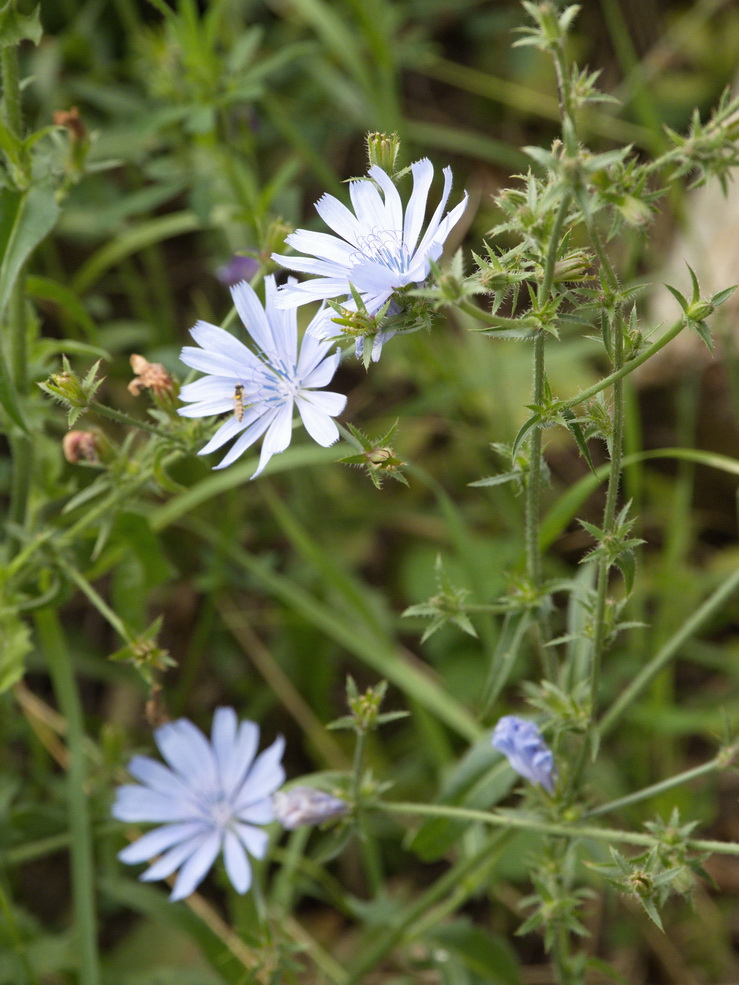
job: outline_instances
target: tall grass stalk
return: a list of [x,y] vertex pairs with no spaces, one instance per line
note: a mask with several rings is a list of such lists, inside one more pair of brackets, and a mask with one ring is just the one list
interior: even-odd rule
[[70,654],[58,616],[53,609],[44,609],[36,613],[35,620],[39,641],[46,658],[59,708],[67,723],[67,743],[69,754],[69,764],[67,774],[67,793],[68,815],[71,839],[72,896],[75,934],[78,948],[81,985],[101,985],[97,938],[97,919],[95,893],[95,867],[87,782],[87,771],[84,747],[85,734],[81,701]]

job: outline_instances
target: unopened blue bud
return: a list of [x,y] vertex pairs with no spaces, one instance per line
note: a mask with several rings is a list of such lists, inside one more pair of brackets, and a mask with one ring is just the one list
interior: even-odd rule
[[288,831],[304,825],[316,825],[348,813],[349,805],[344,801],[316,788],[307,786],[295,786],[288,790],[278,792],[273,795],[272,802],[275,817]]
[[492,738],[492,746],[505,755],[514,770],[529,781],[542,786],[549,794],[553,794],[557,773],[552,752],[546,745],[536,724],[513,715],[501,717],[496,726]]

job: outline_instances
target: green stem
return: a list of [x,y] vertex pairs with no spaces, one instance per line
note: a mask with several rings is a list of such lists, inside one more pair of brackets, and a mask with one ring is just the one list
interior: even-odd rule
[[699,766],[680,773],[630,794],[587,811],[583,816],[589,818],[619,810],[624,807],[656,796],[668,790],[713,772],[726,768],[733,758],[733,754],[737,750],[723,750],[711,760]]
[[366,822],[366,813],[362,800],[362,783],[364,771],[364,755],[366,735],[365,731],[357,730],[352,771],[352,800],[354,808],[357,830],[364,867],[371,896],[376,897],[381,890],[384,882],[381,862],[376,844]]
[[[25,398],[27,391],[27,330],[25,313],[24,276],[22,267],[18,272],[9,300],[8,311],[8,325],[10,341],[10,369],[15,391],[20,401]],[[11,482],[9,520],[20,527],[24,526],[27,517],[32,465],[32,446],[30,437],[24,433],[13,436],[11,443],[13,466]],[[2,78],[2,99],[3,115],[8,128],[14,136],[21,137],[23,128],[17,50],[14,44],[2,48],[0,59]]]
[[[531,588],[536,591],[540,588],[542,577],[542,567],[538,533],[539,529],[542,476],[542,439],[541,428],[537,426],[532,430],[529,448],[530,459],[526,482],[525,525],[525,533],[527,564],[527,572]],[[531,396],[532,404],[542,405],[544,393],[544,332],[539,330],[534,341],[533,378]]]
[[[610,452],[611,456],[603,528],[606,537],[612,536],[615,531],[618,494],[620,484],[623,446],[624,416],[623,381],[620,377],[613,384],[613,420]],[[606,644],[606,616],[608,585],[611,562],[605,553],[599,560],[596,597],[594,637],[591,670],[590,698],[591,702],[591,728],[596,719],[602,660]],[[613,320],[613,364],[616,372],[623,367],[624,343],[624,329],[622,316],[617,312]]]
[[96,401],[93,400],[89,402],[89,409],[100,415],[122,424],[143,430],[148,432],[182,447],[186,447],[182,441],[169,432],[163,430],[159,427],[138,419],[132,417],[122,412],[116,410]]
[[[418,804],[403,802],[380,802],[375,805],[376,809],[392,814],[403,814],[430,817],[442,817],[485,824],[496,827],[526,831],[539,834],[581,839],[582,838],[614,843],[628,844],[650,848],[660,842],[653,835],[608,828],[543,821],[536,817],[528,817],[512,812],[490,812],[453,806]],[[727,855],[739,856],[739,843],[694,839],[689,839],[685,843],[687,849]]]
[[22,117],[17,49],[15,45],[11,44],[2,48],[1,59],[2,83],[3,92],[2,98],[5,120],[8,127],[15,136],[22,137]]
[[67,777],[67,790],[71,847],[71,863],[74,922],[80,965],[80,985],[101,985],[97,945],[97,927],[95,899],[93,847],[86,779],[83,714],[71,659],[57,615],[52,609],[38,611],[35,617],[37,632],[48,662],[49,670],[59,708],[67,723],[67,743],[69,754]]
[[79,571],[71,565],[62,557],[57,556],[57,562],[60,567],[77,586],[123,640],[128,645],[132,640],[123,622]]
[[638,696],[677,653],[680,649],[723,604],[739,587],[739,569],[733,572],[680,628],[642,669],[621,693],[600,722],[599,731],[601,736],[605,735],[614,725]]
[[577,405],[591,398],[631,373],[663,348],[679,334],[686,325],[685,319],[680,319],[660,338],[627,362],[618,370],[608,375],[592,386],[558,405],[558,410],[564,410]]

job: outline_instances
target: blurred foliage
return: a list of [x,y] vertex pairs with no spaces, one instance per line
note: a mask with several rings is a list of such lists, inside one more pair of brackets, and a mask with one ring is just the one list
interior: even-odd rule
[[[254,457],[216,474],[208,462],[86,412],[74,426],[98,431],[98,448],[114,448],[118,465],[63,458],[66,417],[36,386],[60,370],[62,353],[82,378],[102,358],[99,399],[150,425],[167,413],[146,394],[128,392],[130,354],[141,353],[184,380],[178,353],[197,317],[222,323],[230,301],[214,274],[236,251],[255,258],[263,274],[291,226],[316,224],[311,204],[326,189],[342,197],[344,178],[364,172],[364,132],[397,130],[402,141],[401,167],[423,154],[454,168],[456,189],[469,188],[478,209],[454,236],[480,238],[495,220],[491,195],[529,165],[520,146],[551,143],[559,118],[549,61],[535,49],[510,47],[521,18],[518,2],[423,0],[177,0],[44,0],[42,39],[20,50],[26,132],[45,130],[27,156],[38,184],[36,236],[18,262],[25,270],[29,397],[23,407],[34,458],[24,530],[9,529],[29,563],[0,612],[0,745],[4,767],[0,779],[0,985],[74,983],[78,965],[68,922],[66,725],[55,710],[45,648],[20,619],[42,605],[57,608],[79,685],[87,734],[83,746],[99,869],[98,892],[105,985],[212,985],[249,981],[243,960],[216,919],[204,920],[118,869],[119,828],[108,820],[110,794],[135,743],[150,749],[149,725],[163,709],[204,723],[219,703],[261,722],[265,737],[286,733],[288,775],[343,769],[351,757],[351,736],[322,727],[345,712],[343,689],[348,671],[362,690],[388,679],[387,712],[408,708],[413,715],[367,737],[366,756],[376,777],[394,777],[394,795],[486,808],[507,798],[511,784],[482,733],[487,668],[504,628],[488,614],[475,615],[466,633],[400,617],[440,591],[434,564],[441,554],[445,587],[476,604],[498,596],[522,565],[522,507],[514,484],[470,488],[501,465],[497,448],[510,443],[527,417],[529,358],[526,347],[463,332],[464,323],[402,338],[374,374],[347,360],[339,371],[350,418],[368,435],[389,435],[408,484],[378,482],[335,461],[357,452],[350,442],[328,451],[298,440],[251,486]],[[320,874],[311,860],[336,855],[330,832],[317,832],[300,864],[306,832],[290,835],[267,904],[284,916],[284,940],[267,942],[278,951],[285,982],[336,980],[335,968],[397,925],[421,945],[387,971],[387,982],[519,983],[518,965],[543,961],[536,936],[514,939],[534,836],[517,835],[484,854],[479,830],[427,820],[398,848],[398,829],[378,819],[376,833],[392,894],[371,899],[355,844]],[[649,25],[640,4],[585,4],[573,39],[579,63],[603,70],[600,84],[623,102],[588,110],[582,127],[597,151],[626,140],[645,150],[665,147],[663,124],[687,131],[694,106],[710,110],[737,68],[739,13],[731,3],[649,3]],[[617,644],[602,672],[607,704],[736,564],[734,479],[686,462],[661,467],[636,458],[625,477],[646,544],[637,585],[636,626]],[[690,643],[613,736],[592,783],[598,800],[613,799],[711,756],[716,736],[739,711],[736,599],[699,642]],[[729,981],[739,976],[733,945],[736,873],[708,866],[724,894],[699,886],[693,910],[676,903],[663,914],[669,941],[658,945],[642,912],[615,897],[593,903],[587,917],[603,954],[625,967],[629,981]],[[573,442],[557,430],[546,444],[552,487],[546,491],[550,577],[570,577],[592,542],[573,516],[598,523],[603,505]],[[694,374],[660,392],[631,395],[627,451],[695,442],[698,415],[712,412]],[[678,809],[721,837],[737,839],[736,779],[728,774],[622,809],[631,826]],[[595,345],[573,327],[549,353],[549,381],[564,397],[599,378]],[[622,262],[635,275],[653,263],[686,203],[676,191],[651,235],[627,232]],[[428,863],[449,865],[450,922],[412,911],[428,886]],[[217,876],[205,893],[252,946],[255,902],[232,896]],[[511,672],[495,712],[518,705],[534,657],[526,650]],[[13,482],[7,446],[0,461],[0,493],[7,502]],[[559,492],[583,493],[569,512],[555,506]],[[325,979],[301,974],[307,952]],[[53,116],[76,106],[82,126]],[[119,626],[106,619],[91,592],[117,615]],[[195,422],[190,438],[197,448],[206,429]],[[591,442],[596,467],[606,455]],[[55,530],[53,547],[36,539]]]

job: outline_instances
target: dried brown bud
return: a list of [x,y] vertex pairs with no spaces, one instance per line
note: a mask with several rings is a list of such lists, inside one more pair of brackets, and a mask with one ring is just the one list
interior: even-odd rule
[[88,136],[88,132],[84,122],[80,116],[78,108],[74,106],[69,110],[59,110],[54,112],[53,117],[53,121],[55,125],[67,128],[72,138],[79,141],[85,140]]
[[135,397],[140,394],[141,389],[151,389],[154,396],[160,398],[176,396],[178,389],[177,385],[165,368],[162,364],[148,362],[145,357],[134,353],[130,358],[131,367],[136,375],[128,384],[128,389]]
[[76,464],[82,461],[96,463],[100,461],[98,436],[94,433],[80,430],[73,430],[65,434],[62,443],[63,453],[66,460],[72,464]]

